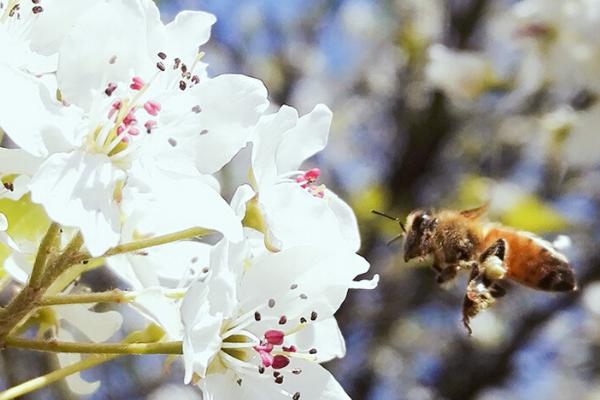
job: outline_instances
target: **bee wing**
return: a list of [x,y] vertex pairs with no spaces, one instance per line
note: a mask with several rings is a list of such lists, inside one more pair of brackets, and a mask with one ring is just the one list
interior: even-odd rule
[[486,203],[476,208],[460,211],[460,215],[469,219],[477,219],[487,211],[489,207],[489,202],[486,202]]

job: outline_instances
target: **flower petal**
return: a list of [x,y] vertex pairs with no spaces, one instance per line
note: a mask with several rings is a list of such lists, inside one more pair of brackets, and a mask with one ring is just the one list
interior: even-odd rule
[[[314,310],[320,320],[332,316],[345,298],[355,276],[366,272],[369,267],[368,262],[354,253],[324,246],[299,246],[276,253],[265,253],[256,257],[251,268],[246,271],[239,290],[239,301],[249,310],[265,304],[272,298],[275,302],[274,306],[263,310],[261,314],[278,319],[281,315],[285,315],[289,321],[296,320],[300,317],[309,317]],[[261,335],[262,321],[256,324],[256,333]]]
[[264,190],[259,193],[259,199],[264,211],[270,232],[282,245],[284,249],[294,246],[310,244],[329,244],[333,246],[345,246],[354,251],[357,244],[345,242],[342,232],[343,227],[325,199],[318,198],[312,195],[295,183],[282,183],[262,189]]
[[128,211],[129,217],[136,214],[141,215],[137,228],[140,233],[164,234],[195,227],[200,227],[215,230],[220,232],[232,241],[240,241],[242,237],[242,227],[240,221],[226,201],[202,179],[162,179],[158,180],[148,180],[152,185],[149,192],[141,192],[133,188],[126,187],[124,191],[123,207]]
[[49,148],[66,150],[73,141],[75,128],[80,121],[80,112],[73,107],[64,107],[55,101],[41,81],[19,71],[0,65],[0,107],[0,126],[21,149],[34,156],[47,156]]
[[[66,101],[74,103],[87,110],[89,109],[94,95],[103,89],[107,82],[128,82],[132,70],[141,76],[149,75],[154,66],[149,60],[147,38],[147,23],[145,13],[139,1],[112,1],[108,2],[98,2],[78,18],[76,23],[64,39],[59,52],[59,62],[57,76],[59,87]],[[90,47],[90,38],[93,38],[94,45]]]
[[193,61],[198,52],[198,47],[204,44],[209,40],[212,26],[216,21],[216,17],[212,14],[200,11],[188,11],[186,10],[179,13],[171,23],[167,24],[166,28],[169,43],[167,51],[175,57],[179,57],[183,60]]
[[361,241],[357,219],[351,207],[334,193],[328,189],[326,189],[324,199],[328,203],[329,207],[336,217],[342,238],[348,245],[348,248],[356,252],[360,249]]
[[252,135],[251,139],[253,144],[252,155],[252,171],[258,191],[262,187],[276,182],[278,173],[276,161],[277,150],[285,132],[295,126],[298,121],[298,114],[295,108],[283,105],[277,113],[263,116],[258,123]]
[[[195,100],[202,110],[198,115],[197,129],[192,139],[197,152],[197,167],[203,173],[213,173],[222,168],[240,149],[246,145],[249,134],[261,115],[268,106],[267,92],[263,83],[259,80],[242,75],[229,74],[202,81],[191,90]],[[206,133],[200,134],[205,129]]]
[[332,112],[328,107],[322,104],[318,104],[310,113],[303,116],[298,120],[298,124],[286,133],[277,151],[277,167],[280,174],[287,171],[297,170],[302,162],[320,151],[326,146],[332,119]]
[[104,342],[114,335],[121,327],[123,320],[121,314],[115,311],[97,312],[90,310],[87,306],[79,304],[69,304],[65,305],[59,305],[54,307],[59,316],[73,327],[80,331],[84,336],[94,342]]
[[161,288],[156,287],[146,289],[139,294],[131,304],[136,309],[152,321],[156,323],[165,331],[168,336],[169,340],[180,340],[183,336],[183,327],[179,312],[179,308],[176,302],[172,299],[166,297]]
[[114,200],[114,193],[118,182],[124,179],[124,173],[114,167],[107,156],[100,154],[90,154],[81,152],[55,154],[48,158],[40,168],[39,172],[33,177],[31,184],[32,200],[37,203],[42,204],[50,217],[61,224],[79,228],[83,235],[86,246],[93,256],[98,256],[111,247],[118,243],[120,236],[120,220],[119,209]]
[[203,282],[198,281],[190,287],[183,301],[181,312],[182,322],[184,326],[183,351],[183,355],[185,370],[184,383],[190,383],[194,374],[204,377],[209,363],[218,352],[222,342],[220,334],[223,319],[221,314],[214,315],[209,313],[210,306],[208,299],[208,286]]

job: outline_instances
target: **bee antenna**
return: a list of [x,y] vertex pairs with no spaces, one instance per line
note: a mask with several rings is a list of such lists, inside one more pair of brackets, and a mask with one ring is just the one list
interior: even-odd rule
[[402,233],[389,240],[386,245],[389,246],[396,241],[404,236],[404,233]]
[[[372,213],[389,219],[394,221],[398,222],[404,234],[405,232],[406,234],[406,230],[404,225],[398,217],[394,217],[380,211],[372,209],[371,211]],[[396,240],[397,240],[397,238],[395,238],[391,241]]]

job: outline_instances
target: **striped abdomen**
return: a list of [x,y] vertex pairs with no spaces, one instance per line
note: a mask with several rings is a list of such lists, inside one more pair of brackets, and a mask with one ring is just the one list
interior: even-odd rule
[[518,231],[494,225],[486,228],[483,250],[501,238],[506,240],[507,246],[504,261],[507,271],[507,278],[533,288],[548,291],[570,291],[575,289],[576,285],[574,273],[565,256],[557,251],[550,243],[528,232]]

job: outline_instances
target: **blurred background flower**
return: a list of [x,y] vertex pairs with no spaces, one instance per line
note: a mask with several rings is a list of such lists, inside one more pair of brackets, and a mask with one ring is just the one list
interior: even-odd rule
[[[322,169],[320,180],[350,203],[357,214],[362,234],[362,254],[382,277],[378,290],[352,292],[337,315],[349,349],[346,358],[326,364],[353,399],[600,399],[600,219],[600,139],[598,131],[597,78],[600,74],[600,42],[597,34],[600,0],[316,0],[311,2],[296,0],[161,0],[159,4],[166,20],[182,9],[202,9],[218,16],[210,42],[204,47],[210,75],[227,72],[243,73],[264,80],[274,104],[289,104],[305,115],[318,103],[326,103],[334,113],[329,146],[305,165]],[[467,336],[459,321],[466,276],[447,288],[439,288],[427,263],[403,263],[399,244],[385,245],[398,231],[398,226],[369,212],[374,208],[402,217],[415,207],[470,208],[490,200],[490,218],[553,239],[560,234],[569,235],[573,244],[566,252],[578,275],[579,291],[569,294],[548,294],[509,284],[508,295],[473,321],[474,337]],[[92,399],[199,398],[199,392],[183,386],[181,364],[163,365],[163,357],[125,357],[83,374],[84,379],[103,381]],[[11,385],[50,369],[53,360],[41,355],[9,349],[2,352],[2,385]],[[226,196],[244,179],[246,171],[234,163],[221,174]],[[33,394],[28,398],[78,398],[60,384]],[[103,289],[117,286],[115,278],[95,272],[87,279]],[[239,166],[250,161],[248,149],[237,156]]]

